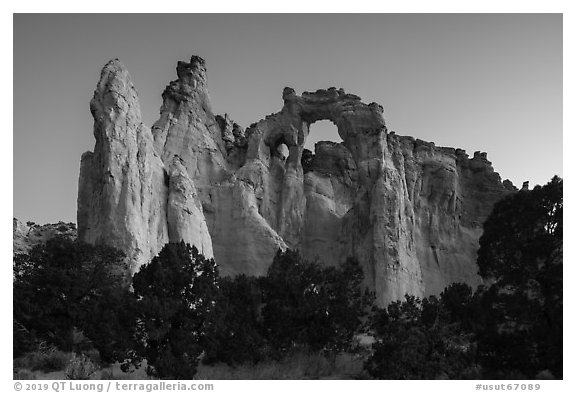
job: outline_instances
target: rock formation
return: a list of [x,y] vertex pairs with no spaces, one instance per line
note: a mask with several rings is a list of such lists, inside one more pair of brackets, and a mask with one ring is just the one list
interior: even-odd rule
[[[80,173],[77,217],[79,238],[86,242],[114,246],[127,253],[132,270],[136,270],[141,264],[151,260],[169,240],[179,239],[183,234],[191,237],[182,239],[193,244],[211,244],[209,237],[198,243],[199,235],[191,233],[190,228],[197,228],[200,234],[205,221],[191,209],[190,222],[182,223],[182,214],[171,211],[170,216],[179,222],[168,223],[168,201],[183,209],[196,207],[196,201],[186,200],[194,197],[193,186],[189,178],[181,174],[176,163],[169,173],[162,160],[156,152],[151,131],[142,122],[137,93],[127,69],[116,59],[111,61],[104,67],[90,106],[94,122],[94,134],[96,141],[94,151],[82,154]],[[177,185],[169,187],[172,175]],[[211,257],[211,249],[200,249]],[[169,233],[169,228],[177,233]]]
[[[78,215],[79,238],[85,241],[113,245],[128,253],[134,270],[151,259],[167,241],[182,240],[197,246],[208,258],[214,256],[222,274],[264,275],[277,249],[293,248],[301,250],[305,258],[329,265],[340,264],[347,256],[356,256],[364,268],[367,286],[375,290],[380,305],[401,298],[407,293],[423,296],[438,293],[448,284],[461,280],[475,286],[480,283],[475,261],[482,224],[496,201],[516,188],[508,181],[502,182],[484,153],[476,152],[471,159],[463,150],[436,146],[432,143],[388,132],[380,104],[364,104],[359,97],[336,88],[303,93],[300,97],[292,88],[285,88],[282,94],[284,104],[280,111],[243,129],[228,117],[213,114],[208,94],[205,61],[194,55],[189,62],[177,62],[177,79],[165,88],[159,120],[149,129],[142,124],[136,92],[126,69],[116,59],[105,66],[91,105],[94,120],[95,150],[83,155],[79,182]],[[334,123],[343,142],[318,142],[314,154],[303,148],[312,123],[326,119]]]
[[77,237],[76,225],[73,223],[68,223],[60,222],[53,224],[38,225],[38,224],[31,222],[24,223],[13,217],[13,254],[27,254],[31,248],[39,244],[45,243],[56,236],[65,236],[74,239]]

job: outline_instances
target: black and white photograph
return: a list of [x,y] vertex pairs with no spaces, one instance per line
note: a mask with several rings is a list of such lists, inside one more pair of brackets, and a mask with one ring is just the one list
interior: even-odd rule
[[150,389],[162,391],[217,390],[220,380],[377,380],[383,381],[428,380],[470,381],[460,391],[508,390],[559,391],[564,376],[563,275],[563,12],[489,13],[327,13],[316,13],[13,13],[13,36],[12,373],[14,390],[119,391]]

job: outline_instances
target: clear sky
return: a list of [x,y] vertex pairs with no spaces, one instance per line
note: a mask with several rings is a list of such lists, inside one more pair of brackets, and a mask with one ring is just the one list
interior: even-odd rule
[[[89,104],[102,67],[109,59],[118,57],[127,67],[139,92],[144,121],[149,127],[158,117],[164,85],[176,78],[175,63],[196,54],[207,60],[208,84],[214,113],[227,113],[243,127],[281,109],[283,86],[293,87],[297,93],[335,86],[358,95],[367,103],[374,101],[382,105],[389,130],[447,146],[464,148],[471,156],[475,150],[486,151],[497,172],[518,186],[526,179],[533,185],[546,183],[554,174],[562,175],[562,14],[445,14],[231,15],[70,15],[26,15],[14,15],[13,80],[14,85],[13,172],[14,217],[39,223],[75,220],[80,155],[94,146]],[[314,124],[308,145],[317,140],[339,140],[334,125]]]

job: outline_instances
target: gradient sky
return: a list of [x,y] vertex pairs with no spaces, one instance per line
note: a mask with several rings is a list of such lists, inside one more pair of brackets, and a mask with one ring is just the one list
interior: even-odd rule
[[[486,151],[496,171],[519,187],[527,179],[532,185],[545,183],[555,174],[562,176],[562,14],[446,14],[230,15],[189,14],[185,15],[29,15],[14,15],[14,156],[14,217],[37,222],[76,221],[76,202],[80,155],[94,146],[89,104],[103,64],[116,56],[126,65],[139,92],[144,122],[149,126],[158,118],[162,91],[168,82],[176,78],[175,63],[196,54],[207,60],[208,84],[214,113],[226,113],[244,127],[282,108],[282,88],[292,86],[297,93],[335,86],[360,96],[367,103],[374,101],[382,105],[389,130],[447,146],[463,148],[471,155],[477,150]],[[312,125],[309,146],[318,140],[339,140],[335,127],[326,121]]]

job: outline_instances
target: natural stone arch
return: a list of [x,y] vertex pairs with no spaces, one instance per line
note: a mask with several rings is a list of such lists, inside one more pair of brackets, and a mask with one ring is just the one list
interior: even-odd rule
[[[94,95],[95,149],[82,155],[78,202],[78,235],[82,241],[119,247],[134,261],[133,268],[148,261],[166,242],[176,237],[193,243],[197,234],[203,239],[195,245],[210,244],[223,274],[264,274],[278,249],[307,247],[302,236],[314,235],[316,240],[308,242],[310,249],[317,250],[318,239],[327,241],[319,254],[321,263],[335,263],[349,255],[356,257],[364,268],[367,286],[374,288],[380,307],[409,293],[420,296],[438,293],[448,283],[462,281],[475,285],[480,282],[474,271],[477,244],[482,224],[494,203],[505,194],[516,191],[511,184],[503,184],[484,154],[479,152],[471,158],[462,150],[435,146],[431,143],[387,133],[379,104],[363,104],[360,98],[334,88],[296,95],[293,89],[285,89],[283,110],[259,121],[243,132],[225,117],[219,128],[210,110],[203,59],[193,57],[189,63],[181,62],[178,67],[178,80],[171,82],[165,91],[160,117],[151,131],[142,125],[136,93],[127,71],[116,59],[105,66]],[[323,119],[334,122],[344,143],[323,142],[309,173],[302,172],[300,157],[310,124]],[[290,156],[284,164],[270,157],[270,150],[283,144],[288,148]],[[123,94],[109,94],[112,88]],[[115,96],[118,100],[103,99]]]
[[342,89],[331,88],[318,90],[314,92],[305,92],[299,97],[292,88],[286,87],[283,91],[284,106],[280,112],[268,116],[252,126],[246,132],[253,134],[249,143],[247,158],[258,158],[268,160],[277,147],[283,143],[289,148],[289,155],[286,161],[286,170],[302,172],[301,159],[305,141],[310,131],[310,125],[321,120],[328,120],[335,124],[343,144],[350,152],[354,160],[359,163],[358,170],[359,185],[367,192],[383,171],[383,158],[387,149],[385,141],[387,131],[382,114],[384,109],[377,103],[364,104],[359,96],[347,93]]
[[339,135],[355,157],[365,156],[367,152],[361,146],[374,137],[378,137],[387,132],[383,116],[383,107],[376,103],[364,104],[360,97],[353,94],[348,94],[342,89],[331,88],[318,90],[314,92],[305,92],[299,97],[292,88],[286,87],[283,92],[284,106],[280,113],[291,119],[292,124],[300,124],[301,129],[305,129],[305,138],[309,130],[309,125],[320,120],[328,120],[335,124]]
[[315,145],[320,142],[325,141],[329,141],[337,143],[344,143],[340,136],[338,132],[338,127],[333,121],[325,119],[327,120],[319,120],[312,123],[308,124],[308,129],[309,131],[307,136],[305,139],[304,148],[310,150],[311,152],[315,152]]

